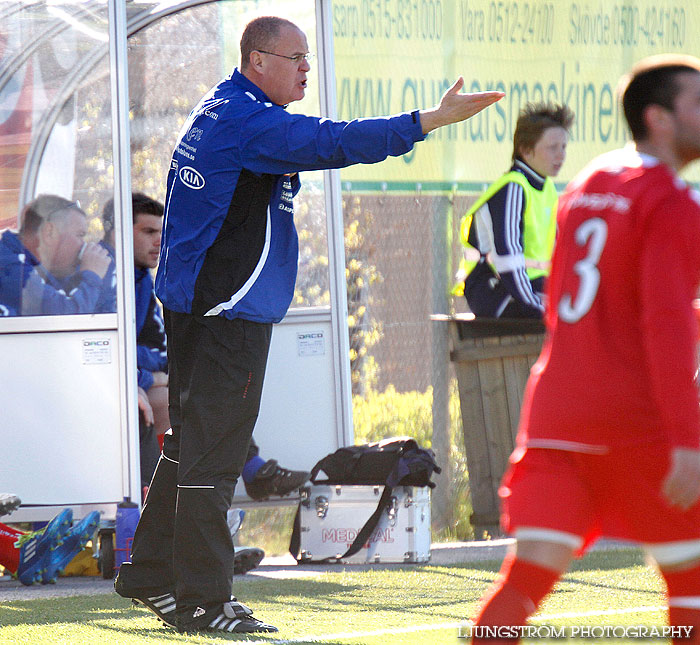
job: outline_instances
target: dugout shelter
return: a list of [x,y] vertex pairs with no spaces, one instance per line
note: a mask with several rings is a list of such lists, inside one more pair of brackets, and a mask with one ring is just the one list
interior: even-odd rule
[[[88,215],[89,239],[99,241],[103,234],[101,212],[105,201],[115,199],[117,306],[113,313],[0,317],[0,352],[3,375],[0,396],[3,454],[0,489],[18,494],[24,502],[11,521],[47,521],[62,507],[71,506],[78,518],[97,508],[110,520],[122,498],[140,502],[131,193],[135,189],[162,201],[170,155],[180,126],[200,96],[238,63],[238,41],[243,26],[256,15],[287,15],[305,30],[317,56],[315,92],[296,109],[334,117],[335,106],[329,0],[299,0],[290,16],[290,3],[260,0],[173,0],[158,3],[139,0],[31,0],[0,3],[0,229],[16,229],[21,208],[39,194],[48,193],[79,201]],[[352,441],[351,397],[342,215],[338,173],[307,173],[297,206],[300,252],[298,290],[288,315],[274,330],[266,382],[255,437],[265,458],[278,458],[285,467],[309,470],[320,457]],[[326,263],[314,259],[320,243]],[[247,502],[242,485],[236,496]]]

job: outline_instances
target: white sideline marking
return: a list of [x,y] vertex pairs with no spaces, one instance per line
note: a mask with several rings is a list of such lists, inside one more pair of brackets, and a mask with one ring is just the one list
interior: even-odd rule
[[[270,640],[248,641],[249,645],[291,645],[297,643],[312,642],[321,642],[329,640],[351,639],[379,636],[451,629],[457,629],[464,624],[464,620],[459,622],[418,625],[412,627],[389,629],[384,629],[362,632],[350,632],[330,634],[314,635],[281,640]],[[630,614],[664,611],[668,609],[664,606],[645,606],[641,607],[612,610],[594,610],[582,612],[567,612],[552,614],[543,614],[530,618],[531,622],[538,622],[555,619],[568,618]]]

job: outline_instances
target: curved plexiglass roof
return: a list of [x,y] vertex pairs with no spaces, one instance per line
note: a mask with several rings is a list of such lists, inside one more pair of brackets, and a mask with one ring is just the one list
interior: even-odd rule
[[[111,178],[99,175],[110,174],[111,156],[108,19],[106,1],[55,2],[19,2],[3,5],[0,11],[0,32],[3,48],[0,64],[0,151],[2,167],[14,176],[2,186],[4,195],[0,228],[11,222],[22,205],[39,192],[73,193],[86,204],[99,200],[101,188],[111,193]],[[144,50],[144,39],[139,40],[139,32],[168,16],[188,16],[184,30],[180,19],[161,32],[177,32],[181,39],[170,33],[170,47],[180,40],[179,51],[190,48],[199,54],[198,65],[208,42],[216,42],[203,69],[211,70],[212,83],[221,74],[219,34],[223,22],[218,14],[228,2],[215,6],[212,0],[190,0],[183,2],[127,2],[127,30],[134,55],[130,55],[130,66],[146,70],[167,66],[167,56],[153,56],[150,50],[139,59],[138,49]],[[178,90],[159,73],[158,84],[151,88],[150,96],[176,98],[172,92]],[[139,109],[139,95],[145,96],[139,74],[132,71],[131,105]],[[75,163],[75,174],[71,181],[69,169]],[[213,26],[202,31],[207,22]]]

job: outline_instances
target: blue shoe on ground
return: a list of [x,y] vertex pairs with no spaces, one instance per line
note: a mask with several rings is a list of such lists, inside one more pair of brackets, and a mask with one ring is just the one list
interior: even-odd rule
[[64,535],[70,528],[72,521],[72,512],[71,508],[66,508],[50,521],[43,529],[20,536],[16,544],[20,549],[19,566],[16,575],[19,581],[25,585],[31,585],[36,581],[41,581],[45,569],[49,566],[52,553],[61,543]]
[[44,569],[41,579],[42,584],[53,584],[71,560],[83,549],[85,545],[93,536],[99,525],[100,515],[98,511],[93,511],[63,535],[62,542],[50,553],[48,565]]
[[234,538],[240,529],[245,515],[245,511],[239,508],[229,508],[227,512],[227,522],[229,527],[230,533],[232,538]]

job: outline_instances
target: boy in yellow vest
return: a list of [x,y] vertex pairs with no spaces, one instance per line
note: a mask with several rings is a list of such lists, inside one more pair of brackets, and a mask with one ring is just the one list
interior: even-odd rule
[[564,163],[570,128],[575,115],[566,105],[529,104],[520,112],[514,135],[513,164],[510,170],[492,184],[462,218],[460,236],[463,244],[478,251],[478,261],[463,261],[461,272],[464,277],[464,294],[471,310],[477,317],[540,318],[545,310],[542,298],[556,231],[557,194],[551,177],[556,176]]

